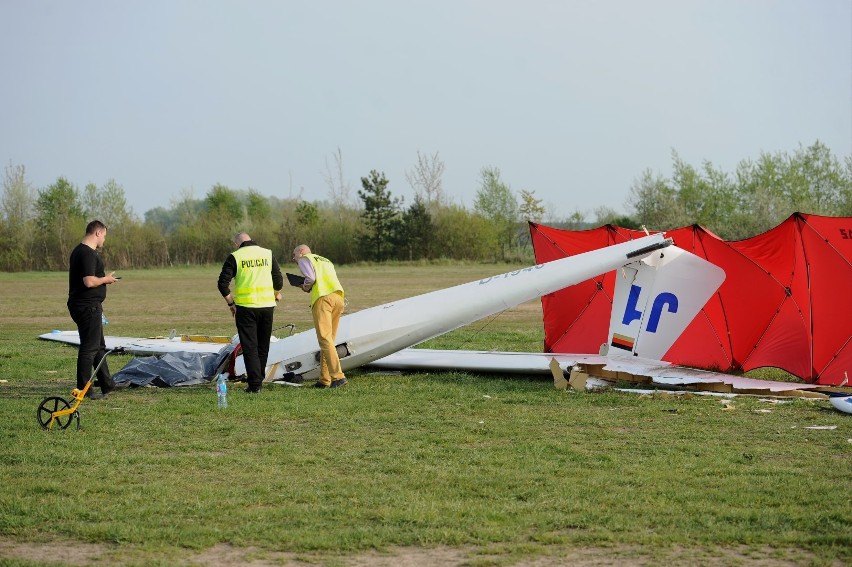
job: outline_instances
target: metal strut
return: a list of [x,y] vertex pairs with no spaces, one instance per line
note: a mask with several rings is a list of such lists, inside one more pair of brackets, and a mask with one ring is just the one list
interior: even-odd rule
[[656,243],[631,252],[627,253],[626,257],[629,259],[652,252],[659,249],[665,248],[673,244],[673,240],[670,238],[668,238],[660,243]]

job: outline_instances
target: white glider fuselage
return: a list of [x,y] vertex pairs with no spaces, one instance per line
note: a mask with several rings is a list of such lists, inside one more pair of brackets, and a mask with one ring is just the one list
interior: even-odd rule
[[[460,285],[385,304],[343,316],[340,321],[336,342],[344,370],[355,368],[494,314],[618,268],[629,262],[648,256],[654,250],[669,244],[661,233],[620,244]],[[319,348],[315,332],[311,329],[271,343],[267,366],[267,380],[281,379],[288,371],[307,379],[316,378],[319,373]]]

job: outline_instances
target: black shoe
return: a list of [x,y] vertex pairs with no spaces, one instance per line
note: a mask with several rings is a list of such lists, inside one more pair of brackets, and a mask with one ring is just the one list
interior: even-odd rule
[[301,386],[304,381],[302,376],[289,372],[284,374],[284,376],[279,381],[285,384],[296,386]]
[[90,387],[85,396],[86,398],[94,400],[106,398],[107,394],[102,393],[95,390]]
[[257,389],[249,387],[244,390],[247,394],[259,394],[261,390],[258,387]]
[[333,380],[330,385],[331,388],[336,388],[341,387],[347,384],[348,382],[346,378],[344,376],[344,378]]
[[325,384],[319,381],[318,381],[314,383],[313,387],[315,388],[326,389],[331,387],[329,384]]

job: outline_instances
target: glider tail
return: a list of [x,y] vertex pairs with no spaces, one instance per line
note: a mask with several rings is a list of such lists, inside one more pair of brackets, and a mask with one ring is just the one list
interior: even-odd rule
[[644,358],[661,360],[668,350],[723,282],[726,275],[721,268],[674,245],[654,253],[646,258],[626,265],[616,272],[616,284],[607,343],[602,346],[602,354],[619,357],[640,356]]

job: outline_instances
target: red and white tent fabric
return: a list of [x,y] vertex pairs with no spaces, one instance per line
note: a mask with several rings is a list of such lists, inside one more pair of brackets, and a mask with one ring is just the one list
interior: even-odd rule
[[[742,241],[726,242],[697,224],[665,232],[678,246],[710,261],[726,270],[726,281],[663,358],[668,362],[728,372],[746,371],[761,367],[779,367],[806,381],[826,385],[839,385],[852,370],[852,217],[830,217],[795,213],[774,229]],[[545,334],[545,352],[596,352],[607,337],[615,278],[612,272],[542,297]],[[571,231],[529,223],[537,262],[545,262],[641,237],[645,233],[608,225],[585,231]]]

